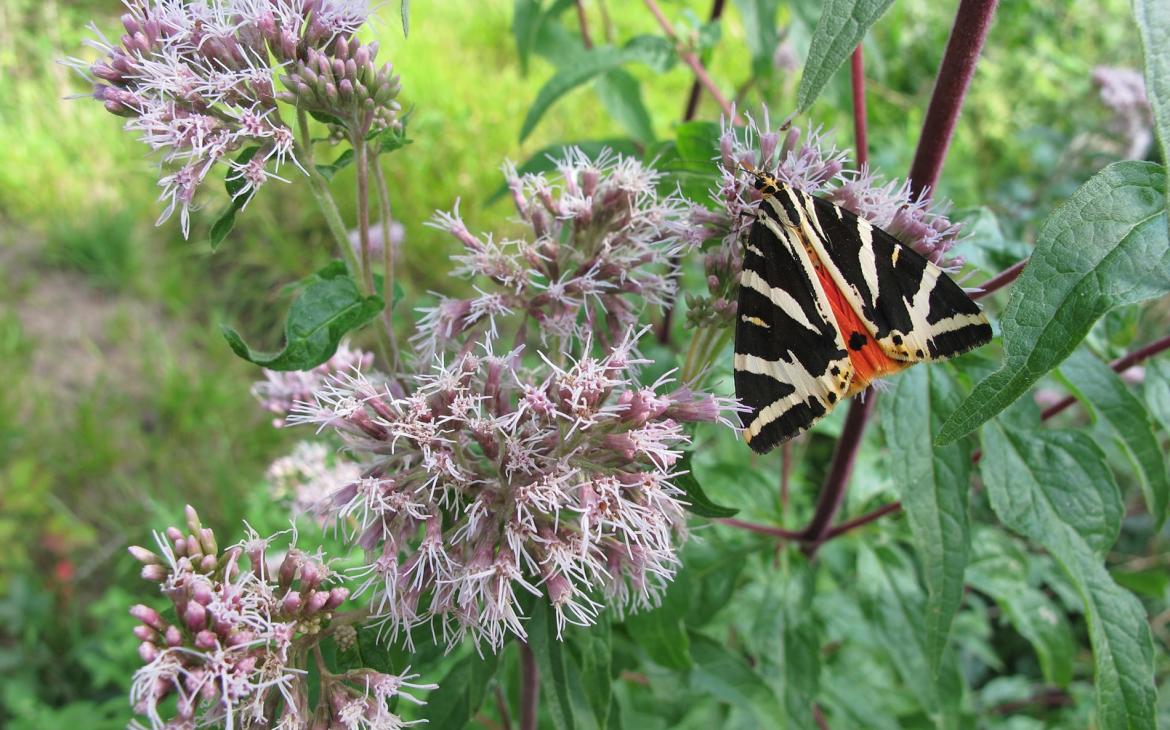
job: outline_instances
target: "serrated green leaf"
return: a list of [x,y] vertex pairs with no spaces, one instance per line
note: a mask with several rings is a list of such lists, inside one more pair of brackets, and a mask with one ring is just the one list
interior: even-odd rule
[[713,696],[717,700],[750,712],[755,719],[757,727],[774,727],[776,719],[784,716],[783,708],[766,682],[739,657],[717,642],[700,633],[691,632],[689,637],[694,663],[690,673],[690,686],[695,691]]
[[1161,424],[1163,430],[1170,435],[1170,358],[1163,357],[1151,360],[1146,363],[1143,390],[1146,403],[1151,413]]
[[773,55],[779,42],[776,19],[779,4],[778,0],[735,0],[735,5],[741,17],[746,34],[746,42],[751,58],[753,77],[768,76],[773,68]]
[[1133,9],[1144,49],[1146,91],[1153,115],[1158,138],[1161,144],[1163,163],[1170,163],[1170,54],[1166,53],[1170,45],[1170,14],[1164,0],[1133,0]]
[[619,123],[632,138],[643,144],[652,144],[655,139],[651,117],[643,102],[640,84],[631,74],[619,68],[600,76],[594,84],[594,90],[612,118]]
[[945,424],[935,443],[946,444],[973,430],[1007,407],[1043,376],[1072,353],[1096,320],[1110,309],[1160,296],[1170,291],[1170,238],[1166,225],[1165,176],[1161,166],[1151,163],[1128,161],[1111,164],[1083,185],[1046,220],[1039,233],[1035,252],[1012,288],[1010,300],[1001,318],[1005,356],[1002,368],[978,384]]
[[685,502],[687,510],[699,516],[711,518],[728,518],[739,512],[738,508],[730,508],[716,504],[709,499],[694,476],[691,463],[692,452],[686,451],[682,456],[677,465],[676,474],[672,479],[673,483],[685,493]]
[[933,674],[927,652],[926,641],[921,628],[924,620],[925,600],[910,561],[903,553],[891,546],[872,548],[862,544],[858,557],[858,575],[864,610],[879,640],[904,682],[917,699],[922,710],[930,716],[938,727],[950,728],[959,726],[959,703],[963,692],[955,661],[941,663],[935,682],[927,682],[922,679]]
[[752,653],[757,663],[757,671],[771,686],[775,695],[782,699],[786,712],[785,722],[773,726],[805,730],[816,730],[812,709],[817,698],[820,676],[821,629],[814,617],[812,601],[815,594],[815,578],[812,566],[799,555],[785,555],[783,566],[766,577],[767,586],[751,631]]
[[316,274],[291,307],[284,326],[285,344],[281,351],[268,353],[253,350],[233,328],[221,324],[221,329],[230,346],[239,357],[272,370],[285,371],[310,369],[326,361],[334,354],[341,339],[349,332],[371,321],[383,310],[384,302],[380,296],[363,296],[353,280],[343,273],[324,280]]
[[1086,350],[1077,351],[1060,366],[1060,372],[1068,385],[1082,402],[1095,414],[1106,421],[1117,435],[1136,469],[1149,512],[1154,521],[1154,530],[1158,529],[1166,517],[1167,503],[1170,498],[1170,485],[1165,458],[1155,432],[1155,423],[1144,405],[1113,370]]
[[850,56],[862,40],[868,30],[892,4],[893,0],[827,0],[822,6],[822,10],[811,40],[808,58],[805,64],[797,94],[797,114],[806,111],[821,92],[833,74]]
[[653,70],[662,73],[669,71],[678,59],[673,44],[666,38],[660,35],[639,35],[629,40],[622,49],[623,56],[628,60],[641,62]]
[[890,449],[889,462],[890,474],[910,524],[928,593],[924,617],[926,649],[933,676],[937,676],[954,618],[963,599],[964,575],[970,552],[970,524],[968,516],[968,488],[971,470],[971,448],[964,442],[938,447],[932,447],[932,435],[962,399],[962,392],[946,368],[909,368],[894,380],[892,393],[879,401],[882,412],[881,423]]
[[471,651],[456,663],[438,683],[438,687],[428,695],[426,704],[422,711],[422,716],[427,722],[426,727],[430,730],[462,730],[477,713],[486,695],[488,686],[495,674],[498,662],[498,655],[486,651],[482,657]]
[[1138,599],[1115,584],[1097,554],[1112,545],[1120,515],[1120,498],[1099,448],[1084,433],[1056,431],[1018,432],[993,422],[983,428],[984,458],[979,462],[993,510],[1006,527],[1039,544],[1058,562],[1076,586],[1084,606],[1094,657],[1097,716],[1100,727],[1139,730],[1155,728],[1154,707],[1156,696],[1153,680],[1153,645],[1145,612]]

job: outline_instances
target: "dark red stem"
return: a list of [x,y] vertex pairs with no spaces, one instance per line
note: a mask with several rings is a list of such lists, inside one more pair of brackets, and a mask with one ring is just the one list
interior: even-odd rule
[[980,290],[971,295],[973,299],[979,299],[989,295],[1013,282],[1017,278],[1028,263],[1029,259],[1024,259],[998,274],[992,278],[980,285]]
[[843,502],[847,486],[866,425],[876,402],[876,393],[869,387],[850,404],[841,436],[838,441],[826,480],[819,495],[813,518],[802,533],[802,538],[810,555],[817,549],[829,531],[832,521]]
[[853,53],[851,61],[852,98],[854,121],[854,137],[856,152],[856,160],[859,167],[868,164],[867,117],[863,57],[862,46],[859,44]]
[[961,0],[941,64],[910,173],[911,192],[917,197],[933,191],[937,185],[948,148],[955,129],[964,98],[975,70],[976,63],[987,36],[998,0]]
[[521,684],[521,701],[520,730],[538,730],[537,719],[537,713],[539,698],[539,670],[533,653],[527,642],[519,641],[522,686]]
[[[1159,339],[1112,362],[1111,367],[1114,371],[1119,373],[1148,358],[1170,348],[1170,336]],[[1060,413],[1076,403],[1076,397],[1068,396],[1042,412],[1041,419],[1046,420]]]
[[803,536],[801,532],[791,531],[780,528],[762,525],[731,518],[724,518],[716,520],[721,524],[785,540],[800,540]]
[[582,37],[583,44],[585,49],[591,49],[593,46],[588,26],[588,23],[583,0],[576,0],[576,6],[580,30]]
[[877,520],[884,516],[901,510],[901,502],[894,502],[885,505],[859,517],[847,521],[829,530],[824,539],[832,539]]

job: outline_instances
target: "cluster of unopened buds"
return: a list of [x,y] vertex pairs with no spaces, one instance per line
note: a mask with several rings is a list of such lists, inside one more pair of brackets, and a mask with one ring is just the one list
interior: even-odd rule
[[[202,526],[194,508],[186,508],[186,530],[172,526],[156,536],[158,552],[135,546],[129,552],[143,564],[142,577],[157,583],[171,607],[165,614],[140,603],[130,613],[142,623],[135,629],[144,666],[135,673],[131,694],[136,712],[147,717],[154,728],[217,724],[244,727],[274,718],[289,721],[303,716],[307,694],[304,669],[305,651],[297,639],[316,635],[349,595],[348,588],[328,585],[334,574],[322,560],[290,546],[271,566],[268,561],[273,538],[261,538],[253,533],[246,540],[221,552],[211,529]],[[162,717],[166,699],[176,695],[173,718]]]
[[473,235],[456,211],[437,215],[431,224],[451,234],[464,247],[453,275],[488,282],[474,297],[459,299],[444,297],[421,321],[416,342],[426,364],[435,353],[462,346],[468,339],[491,340],[497,336],[499,320],[511,316],[533,323],[546,347],[565,352],[588,336],[603,347],[616,343],[637,321],[643,305],[661,305],[673,299],[677,258],[692,246],[686,201],[676,194],[660,195],[656,189],[662,174],[634,159],[605,151],[593,160],[574,147],[557,164],[559,175],[520,174],[509,164],[503,169],[520,221],[532,231],[530,236],[513,240],[495,241],[491,235]]
[[[211,0],[195,3],[184,0],[139,0],[127,3],[128,12],[121,17],[125,33],[117,43],[107,40],[95,29],[98,39],[90,43],[105,56],[96,62],[72,58],[71,63],[94,82],[94,96],[112,113],[129,118],[125,126],[162,155],[163,171],[159,181],[165,206],[160,223],[179,210],[184,236],[188,233],[196,192],[217,163],[226,163],[236,199],[244,202],[269,179],[280,179],[279,170],[287,161],[297,165],[295,132],[281,117],[278,99],[325,116],[353,138],[397,124],[399,82],[389,64],[375,68],[376,44],[362,45],[354,35],[369,17],[368,3],[360,0]],[[279,73],[286,90],[277,92],[273,83]]]

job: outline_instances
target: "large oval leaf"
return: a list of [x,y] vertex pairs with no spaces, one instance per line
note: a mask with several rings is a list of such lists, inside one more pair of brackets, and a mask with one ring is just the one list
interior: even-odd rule
[[821,14],[813,34],[808,55],[797,93],[797,114],[806,111],[821,92],[835,71],[849,58],[868,30],[892,4],[894,0],[828,0],[823,4]]
[[1072,353],[1097,319],[1113,308],[1161,296],[1170,291],[1170,245],[1166,217],[1166,177],[1160,164],[1129,161],[1110,165],[1087,182],[1047,219],[1039,234],[1035,251],[1012,289],[1011,298],[1001,318],[1005,355],[1003,367],[981,382],[944,425],[935,442],[944,445],[971,431],[1006,408],[1043,376]]

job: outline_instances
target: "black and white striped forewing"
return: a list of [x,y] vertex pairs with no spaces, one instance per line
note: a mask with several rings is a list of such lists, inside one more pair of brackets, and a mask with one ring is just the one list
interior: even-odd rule
[[847,390],[853,370],[828,303],[797,229],[781,224],[774,196],[763,199],[759,214],[747,241],[738,304],[735,337],[734,376],[737,397],[751,410],[742,415],[745,438],[753,450],[762,453],[801,432],[825,415]]

